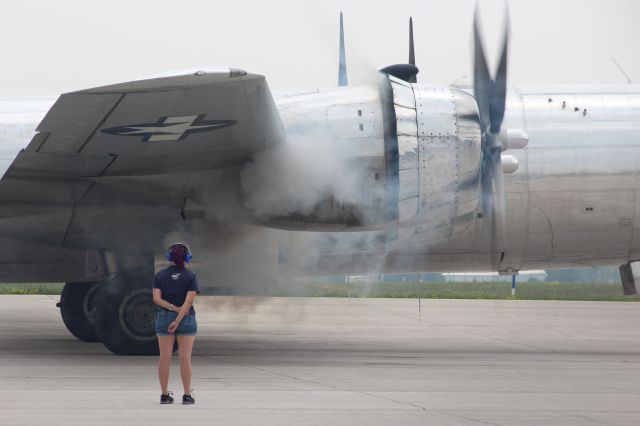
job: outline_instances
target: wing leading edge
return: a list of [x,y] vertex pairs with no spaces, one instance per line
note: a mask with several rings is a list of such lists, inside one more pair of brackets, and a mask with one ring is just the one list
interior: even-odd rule
[[264,77],[232,69],[225,72],[198,72],[190,74],[130,82],[65,94],[60,97],[37,128],[38,133],[26,149],[25,153],[56,154],[75,154],[81,156],[110,156],[114,158],[107,170],[101,170],[98,175],[160,174],[228,167],[246,162],[254,153],[282,141],[285,134],[279,115]]

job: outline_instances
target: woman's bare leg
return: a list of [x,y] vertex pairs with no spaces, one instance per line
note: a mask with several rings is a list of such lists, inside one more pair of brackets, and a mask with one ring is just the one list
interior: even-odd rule
[[174,346],[175,335],[170,335],[168,336],[158,336],[159,350],[160,354],[158,366],[158,373],[162,394],[167,396],[168,392],[168,386],[171,360]]
[[180,370],[185,394],[189,394],[191,391],[192,368],[191,361],[192,350],[195,338],[195,336],[191,336],[177,335],[180,363]]

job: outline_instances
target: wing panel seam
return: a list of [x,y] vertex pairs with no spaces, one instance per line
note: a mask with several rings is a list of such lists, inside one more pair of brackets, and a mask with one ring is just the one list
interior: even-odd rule
[[80,146],[77,150],[78,153],[80,153],[97,132],[103,125],[109,117],[113,112],[119,105],[125,97],[127,93],[122,93],[120,97],[109,110],[105,116],[99,121],[97,125],[91,133]]

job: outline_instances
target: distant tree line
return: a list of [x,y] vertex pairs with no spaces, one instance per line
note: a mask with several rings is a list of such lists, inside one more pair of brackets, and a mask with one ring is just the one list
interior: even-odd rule
[[546,270],[546,282],[572,282],[605,283],[620,283],[620,277],[618,268],[612,267],[603,267],[601,268],[562,269],[550,270]]
[[[417,273],[413,273],[411,274],[385,274],[383,277],[383,282],[397,282],[416,281]],[[445,282],[444,274],[439,273],[421,273],[420,276],[421,281],[426,282]]]
[[[589,283],[615,283],[620,284],[619,270],[615,267],[604,267],[598,268],[562,269],[546,270],[546,275],[545,282]],[[368,278],[372,282],[394,283],[403,282],[416,282],[417,273],[396,273],[371,276]],[[421,282],[445,282],[445,276],[441,273],[420,273]],[[319,277],[311,280],[314,281],[328,283],[345,283],[348,278],[344,274],[339,276]],[[361,280],[363,276],[353,276],[351,281]],[[530,278],[528,282],[534,282],[539,281],[535,278]]]
[[[399,273],[395,274],[374,275],[369,277],[370,282],[396,283],[394,282],[416,282],[417,273],[406,273],[408,274]],[[332,276],[316,277],[311,281],[326,283],[345,283],[348,277],[344,275],[340,275],[338,276]],[[422,282],[445,282],[445,276],[441,273],[421,273],[420,276]],[[361,281],[363,276],[355,275],[351,277],[352,282]]]

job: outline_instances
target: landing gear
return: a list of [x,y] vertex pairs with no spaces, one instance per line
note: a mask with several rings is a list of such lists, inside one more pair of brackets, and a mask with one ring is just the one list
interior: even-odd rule
[[155,331],[155,306],[152,299],[151,280],[153,276],[138,270],[120,272],[100,288],[95,297],[97,301],[94,317],[94,330],[100,341],[112,352],[119,355],[158,355],[158,346]]
[[619,268],[624,295],[638,295],[636,288],[635,279],[632,268],[632,263],[636,262],[628,262]]
[[61,296],[59,305],[62,318],[65,325],[72,335],[85,342],[97,342],[99,340],[94,331],[93,322],[93,315],[95,307],[94,302],[96,292],[103,283],[97,282],[74,282],[65,284]]

